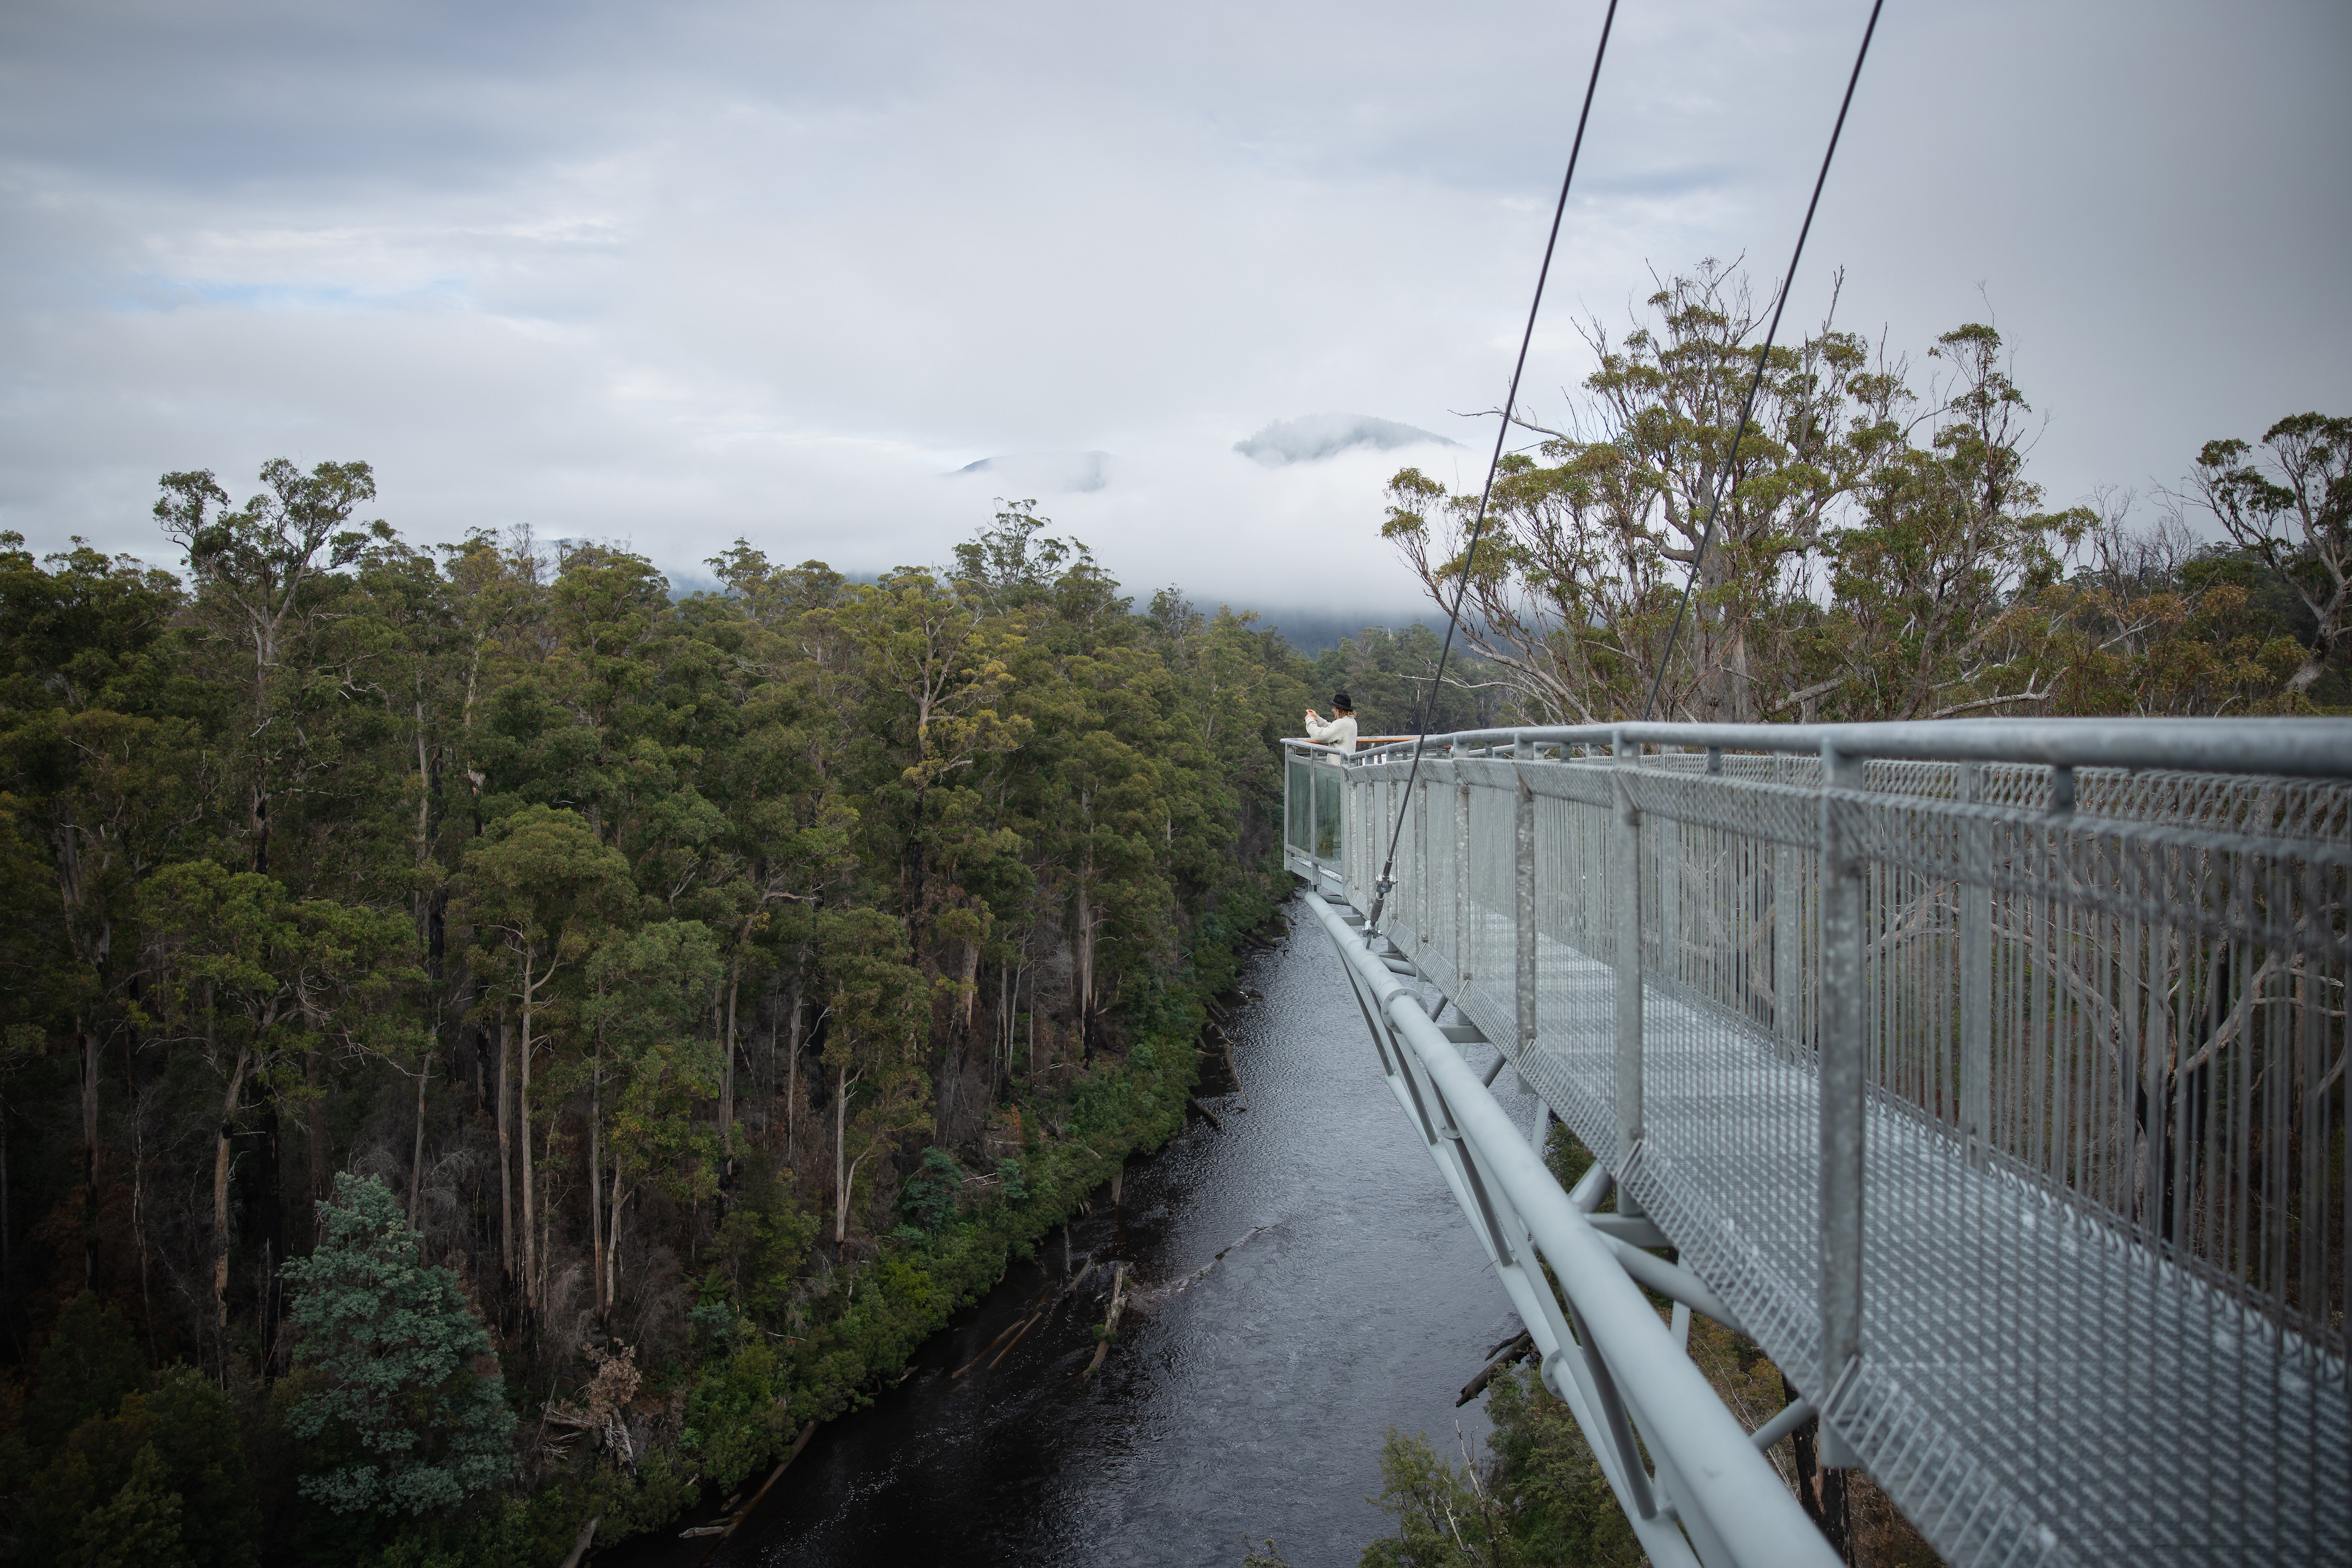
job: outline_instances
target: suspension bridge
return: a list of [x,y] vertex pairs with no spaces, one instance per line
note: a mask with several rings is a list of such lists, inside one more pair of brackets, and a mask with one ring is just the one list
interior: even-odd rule
[[[1823,726],[1642,724],[1467,732],[1354,752],[1286,742],[1285,854],[1360,1003],[1375,1062],[1461,1207],[1654,1564],[1825,1564],[1836,1561],[1764,1452],[1816,1416],[1824,1464],[1864,1468],[1951,1563],[2341,1563],[2352,1560],[2352,1408],[2345,1328],[2352,1226],[2346,1153],[2347,973],[2352,963],[2352,721],[1990,721]],[[1751,1338],[1802,1396],[1751,1432],[1726,1406],[1685,1351],[1693,1311]],[[1563,1191],[1541,1154],[1553,1117],[1597,1156],[1585,1178]],[[1504,1068],[1542,1102],[1533,1145],[1494,1097]]]

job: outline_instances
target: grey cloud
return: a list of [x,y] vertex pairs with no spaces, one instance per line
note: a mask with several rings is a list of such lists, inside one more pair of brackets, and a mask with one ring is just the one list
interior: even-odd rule
[[1269,468],[1328,458],[1349,448],[1362,447],[1388,450],[1419,444],[1460,445],[1451,439],[1406,424],[1370,416],[1332,412],[1270,423],[1232,448]]
[[[1332,606],[1411,603],[1415,584],[1375,535],[1391,450],[1361,439],[1313,460],[1313,430],[1237,461],[1232,442],[1278,409],[1375,408],[1406,429],[1457,430],[1445,411],[1499,403],[1542,244],[1601,5],[1511,0],[1470,26],[1395,0],[1120,9],[1054,0],[999,6],[529,0],[489,9],[449,0],[25,0],[0,7],[0,522],[48,550],[72,534],[152,552],[154,476],[203,466],[242,486],[267,458],[373,461],[386,519],[424,541],[516,523],[626,540],[682,572],[742,532],[780,559],[822,555],[852,573],[941,558],[1006,495],[1033,496],[1125,578],[1257,601],[1307,581]],[[1791,325],[1816,326],[1843,266],[1839,322],[1921,359],[1937,332],[1993,312],[2046,431],[2031,470],[2053,501],[2178,474],[2205,438],[2257,433],[2290,409],[2352,410],[2352,293],[2340,288],[2352,202],[2327,196],[2352,110],[2334,75],[2352,49],[2352,7],[2268,0],[2221,9],[2176,0],[1990,1],[1888,11],[1790,307]],[[1860,24],[1853,0],[1696,1],[1621,14],[1521,396],[1554,416],[1592,368],[1580,321],[1622,329],[1659,273],[1744,254],[1764,296],[1793,236]],[[1422,447],[1433,478],[1475,490],[1483,449]]]
[[1018,453],[980,459],[957,469],[950,478],[986,474],[999,487],[1034,496],[1094,492],[1104,489],[1110,482],[1112,458],[1107,451]]

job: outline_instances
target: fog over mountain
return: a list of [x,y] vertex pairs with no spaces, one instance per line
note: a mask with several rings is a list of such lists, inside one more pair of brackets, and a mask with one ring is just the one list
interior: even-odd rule
[[1385,451],[1423,444],[1454,447],[1461,443],[1408,425],[1364,415],[1328,413],[1269,424],[1246,439],[1236,443],[1234,449],[1268,468],[1322,459],[1351,447],[1365,447]]
[[[1409,605],[1413,583],[1377,536],[1384,480],[1403,461],[1475,491],[1515,352],[1603,3],[1507,4],[1458,16],[1391,1],[1107,9],[1055,0],[983,7],[902,0],[854,7],[685,0],[677,5],[248,0],[187,7],[121,0],[21,0],[0,10],[0,518],[47,549],[73,536],[165,558],[148,514],[161,471],[211,467],[241,497],[268,458],[372,461],[382,515],[421,542],[509,526],[627,542],[685,573],[743,533],[777,556],[866,571],[944,559],[1003,495],[1027,496],[1133,585],[1181,580],[1200,596]],[[2032,463],[2052,502],[2178,478],[2207,438],[2258,434],[2284,412],[2352,409],[2351,201],[2338,164],[2352,133],[2352,6],[1992,0],[1885,12],[1789,310],[1796,331],[1836,319],[1913,359],[1960,321],[1995,321],[2044,431]],[[1594,362],[1580,326],[1624,328],[1660,275],[1742,257],[1763,296],[1791,242],[1868,6],[1858,0],[1695,1],[1620,14],[1524,387],[1537,415],[1558,421]]]

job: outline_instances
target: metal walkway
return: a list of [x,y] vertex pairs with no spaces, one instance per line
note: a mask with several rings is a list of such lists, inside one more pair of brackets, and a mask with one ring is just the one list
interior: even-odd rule
[[[1819,727],[1635,725],[1445,736],[1425,754],[1378,932],[1362,930],[1411,748],[1339,753],[1290,742],[1286,850],[1355,986],[1390,1081],[1479,1234],[1654,1563],[1831,1562],[1762,1450],[1818,1405],[1829,1462],[1862,1464],[1951,1563],[2352,1562],[2352,1407],[2344,1322],[2352,1231],[2345,1144],[2347,889],[2352,889],[2352,722],[2066,721]],[[1745,1434],[1679,1348],[1687,1307],[1749,1334],[1808,1397],[1766,1430]],[[1562,1194],[1460,1050],[1485,1038],[1601,1160],[1576,1194]],[[1671,1323],[1634,1288],[1634,1279],[1681,1302]],[[1613,1181],[1619,1214],[1595,1213]]]

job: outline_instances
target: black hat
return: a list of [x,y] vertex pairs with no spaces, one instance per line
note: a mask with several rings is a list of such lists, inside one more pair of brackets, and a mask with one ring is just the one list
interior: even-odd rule
[[1337,710],[1352,711],[1353,703],[1349,696],[1345,690],[1334,692],[1330,700],[1332,706]]

